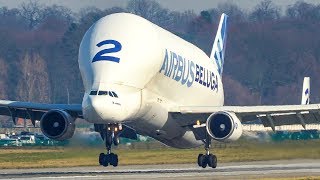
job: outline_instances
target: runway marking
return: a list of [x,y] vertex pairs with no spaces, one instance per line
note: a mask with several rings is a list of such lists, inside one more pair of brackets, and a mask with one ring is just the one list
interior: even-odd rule
[[2,177],[7,176],[19,177],[24,176],[41,176],[45,175],[46,176],[69,175],[99,175],[101,174],[106,175],[111,174],[109,175],[118,174],[150,174],[167,173],[165,174],[174,173],[210,173],[219,172],[221,173],[226,172],[230,173],[231,172],[249,172],[247,171],[254,172],[260,172],[277,170],[278,171],[303,170],[317,170],[316,172],[320,172],[320,166],[314,167],[309,167],[306,169],[306,167],[295,167],[291,166],[287,167],[281,167],[281,169],[276,169],[281,166],[273,166],[271,167],[264,167],[248,168],[236,167],[238,168],[233,167],[229,168],[230,167],[223,167],[214,169],[210,168],[202,169],[193,169],[195,168],[189,169],[161,169],[139,170],[114,170],[108,171],[108,168],[104,171],[89,171],[83,172],[77,171],[55,172],[30,172],[24,173],[26,172],[18,173],[0,173],[1,178]]
[[[312,175],[320,175],[320,162],[316,162],[319,160],[295,160],[291,161],[284,161],[280,163],[276,161],[254,162],[253,164],[237,163],[230,163],[227,165],[222,166],[215,169],[209,168],[203,169],[193,164],[175,165],[153,165],[131,166],[121,166],[117,168],[109,167],[104,168],[99,166],[95,167],[58,168],[35,169],[0,170],[0,178],[30,179],[73,179],[102,179],[111,178],[115,179],[120,178],[133,178],[137,179],[142,178],[148,179],[167,178],[179,178],[184,177],[188,178],[193,177],[228,177],[230,178],[240,176],[245,177],[251,175],[262,177],[269,177],[271,176],[276,177],[280,175],[301,175],[305,176]],[[305,163],[299,163],[300,161]]]

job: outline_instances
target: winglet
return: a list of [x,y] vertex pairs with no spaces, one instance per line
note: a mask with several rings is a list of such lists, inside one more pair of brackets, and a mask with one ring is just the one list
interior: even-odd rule
[[301,103],[302,105],[306,105],[310,103],[310,77],[304,77],[303,86],[301,99]]
[[223,67],[225,55],[226,42],[227,36],[227,21],[228,17],[227,15],[223,13],[221,16],[217,32],[214,42],[210,57],[210,58],[214,60],[217,66],[219,74],[221,75],[223,71]]

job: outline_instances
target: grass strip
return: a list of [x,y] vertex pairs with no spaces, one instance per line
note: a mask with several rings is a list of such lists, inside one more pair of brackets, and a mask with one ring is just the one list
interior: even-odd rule
[[[0,149],[0,168],[33,168],[56,167],[92,166],[98,165],[98,156],[103,150],[103,146],[99,147],[75,147],[54,148],[44,149],[25,148],[13,149]],[[248,142],[250,141],[240,142],[238,145],[224,148],[217,148],[212,151],[217,155],[219,162],[237,162],[248,161],[271,160],[297,159],[301,158],[308,159],[320,159],[320,140],[310,140],[308,141],[291,141],[266,143],[258,142]],[[183,150],[171,148],[144,149],[128,149],[118,148],[114,151],[119,155],[119,165],[146,164],[168,164],[191,163],[195,163],[199,153],[204,153],[204,148],[188,149]]]

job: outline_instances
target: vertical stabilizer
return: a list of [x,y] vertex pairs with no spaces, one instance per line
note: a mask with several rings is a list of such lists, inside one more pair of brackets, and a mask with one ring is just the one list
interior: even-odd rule
[[301,103],[302,105],[306,105],[310,103],[310,77],[304,77],[303,86],[302,92]]
[[225,51],[227,35],[227,21],[228,17],[227,15],[223,13],[221,16],[217,32],[214,42],[210,57],[212,59],[213,59],[216,64],[220,75],[221,75],[223,71],[223,67],[225,55]]

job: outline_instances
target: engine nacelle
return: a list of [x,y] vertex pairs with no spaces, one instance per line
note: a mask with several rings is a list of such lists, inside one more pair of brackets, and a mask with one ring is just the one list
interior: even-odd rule
[[211,114],[207,120],[206,124],[206,128],[209,135],[215,140],[223,142],[235,141],[239,139],[242,134],[242,125],[239,119],[234,113],[230,112],[226,112],[222,111],[223,112],[218,112]]
[[40,121],[40,125],[42,133],[49,138],[54,140],[58,140],[60,141],[68,139],[72,137],[74,133],[75,129],[75,121],[73,117],[68,113],[62,110],[51,110],[49,111],[43,115]]

